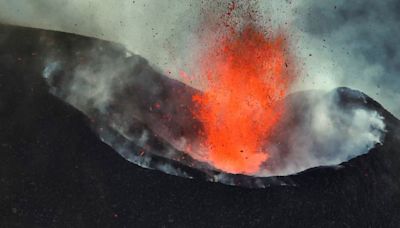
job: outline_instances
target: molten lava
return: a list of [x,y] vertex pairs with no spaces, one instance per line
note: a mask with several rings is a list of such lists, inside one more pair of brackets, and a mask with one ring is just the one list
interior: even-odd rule
[[277,106],[277,102],[285,96],[290,82],[286,68],[287,64],[285,54],[285,41],[282,35],[272,38],[268,37],[254,25],[249,24],[240,31],[233,33],[229,37],[225,37],[211,50],[207,51],[203,57],[202,71],[208,84],[203,93],[193,96],[193,100],[198,106],[195,115],[202,123],[204,128],[204,140],[203,145],[208,151],[208,159],[215,167],[227,172],[234,173],[255,174],[259,169],[260,165],[268,159],[268,152],[263,147],[272,129],[277,123],[283,112],[283,107]]
[[[286,95],[293,78],[289,74],[288,66],[289,62],[285,33],[273,34],[257,22],[253,14],[257,13],[251,6],[248,1],[243,1],[241,6],[234,0],[229,6],[228,12],[217,18],[223,20],[210,25],[211,36],[201,34],[201,40],[206,48],[201,49],[196,66],[200,68],[196,79],[205,87],[201,93],[196,94],[191,98],[196,106],[192,108],[193,116],[202,123],[200,150],[207,152],[200,159],[212,164],[216,168],[229,173],[256,174],[260,170],[260,166],[268,160],[268,152],[265,147],[273,129],[277,124],[284,112],[283,102],[281,102]],[[208,23],[213,20],[206,20],[206,31]]]

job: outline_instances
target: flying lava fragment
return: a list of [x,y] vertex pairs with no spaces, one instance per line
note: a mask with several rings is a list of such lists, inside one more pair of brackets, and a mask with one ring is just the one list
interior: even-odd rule
[[268,32],[266,28],[255,20],[256,17],[246,17],[248,11],[256,12],[249,7],[236,12],[237,6],[234,2],[230,4],[228,13],[219,18],[223,21],[216,26],[216,31],[219,36],[214,40],[209,40],[210,36],[204,40],[206,48],[201,53],[198,60],[200,69],[198,77],[206,86],[201,93],[195,94],[192,98],[196,107],[193,111],[194,115],[203,125],[201,147],[206,150],[206,161],[221,170],[231,173],[253,174],[259,172],[260,165],[268,160],[268,152],[263,147],[271,132],[283,114],[284,110],[283,103],[278,101],[283,100],[286,95],[292,81],[287,68],[289,59],[286,50],[286,39],[283,33],[273,34]]

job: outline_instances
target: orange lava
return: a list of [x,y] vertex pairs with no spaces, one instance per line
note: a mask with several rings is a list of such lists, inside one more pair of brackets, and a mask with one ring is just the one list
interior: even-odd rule
[[291,82],[287,68],[288,60],[285,53],[286,47],[285,38],[283,34],[268,36],[255,24],[249,23],[237,31],[231,32],[217,41],[210,49],[201,54],[200,65],[201,79],[206,81],[207,85],[203,92],[192,97],[197,107],[194,115],[203,125],[202,135],[204,139],[201,145],[207,149],[207,160],[218,169],[231,173],[254,174],[258,172],[261,164],[268,160],[268,151],[262,150],[273,128],[278,122],[284,111],[280,101],[285,97]]

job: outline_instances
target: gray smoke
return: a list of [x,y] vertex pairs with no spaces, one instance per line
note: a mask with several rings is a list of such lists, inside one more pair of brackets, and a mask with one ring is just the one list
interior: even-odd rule
[[[288,29],[291,37],[292,47],[298,58],[302,73],[293,90],[316,89],[330,90],[339,86],[348,86],[362,91],[376,99],[395,114],[400,116],[400,78],[396,75],[400,65],[398,55],[399,45],[396,40],[400,18],[397,14],[400,4],[394,1],[350,1],[320,2],[305,0],[293,2],[273,0],[260,3],[264,13],[275,27]],[[174,77],[178,71],[192,64],[190,56],[196,42],[194,31],[199,22],[201,5],[200,1],[194,0],[154,1],[138,0],[134,1],[78,0],[67,1],[55,0],[22,0],[16,1],[0,0],[0,22],[58,30],[86,35],[114,41],[121,43],[134,53],[149,59],[149,65],[164,73],[171,72],[168,76]],[[382,118],[377,112],[357,107],[342,110],[334,94],[320,97],[320,93],[314,97],[307,97],[305,101],[309,104],[302,114],[303,123],[293,129],[287,142],[289,154],[282,160],[279,146],[270,145],[270,150],[275,156],[270,160],[277,164],[276,168],[268,168],[266,172],[259,175],[284,175],[301,171],[307,168],[324,165],[335,165],[367,152],[377,143],[381,143],[385,126]],[[111,103],[118,103],[118,94],[124,93],[127,85],[137,83],[136,78],[147,76],[148,71],[141,71],[134,75],[125,73],[143,65],[142,61],[137,63],[128,51],[126,58],[130,61],[127,67],[125,59],[99,56],[97,50],[101,47],[93,47],[91,58],[96,59],[94,64],[78,64],[72,71],[72,80],[62,88],[63,94],[57,94],[84,112],[89,113],[93,110],[107,115]],[[135,93],[132,93],[132,108],[123,112],[124,116],[108,116],[114,121],[112,126],[121,134],[141,145],[146,137],[146,131],[142,131],[135,135],[130,135],[129,126],[134,124],[130,116],[140,121],[155,122],[141,113],[140,105],[136,106]],[[45,78],[52,80],[52,73],[62,68],[62,62],[56,58],[50,58],[43,72]],[[154,81],[147,81],[142,87],[157,94],[164,89]],[[130,161],[146,165],[150,159],[135,156]],[[170,147],[157,153],[171,153]],[[169,167],[165,166],[162,170],[174,173]]]
[[182,69],[186,63],[182,60],[189,54],[185,52],[191,45],[187,38],[190,37],[198,20],[201,2],[196,0],[151,1],[145,0],[71,0],[67,1],[57,0],[18,0],[14,1],[0,0],[0,22],[4,23],[68,32],[112,41],[123,44],[131,51],[148,59],[151,64],[165,72],[170,71],[177,75],[177,69]]
[[[314,1],[308,0],[290,1],[271,0],[260,2],[260,6],[265,17],[271,20],[272,26],[289,30],[293,47],[300,61],[298,65],[302,66],[303,75],[293,90],[316,89],[330,89],[340,86],[346,86],[361,90],[381,103],[395,115],[400,116],[400,78],[397,74],[400,68],[399,44],[396,38],[399,36],[400,4],[397,0],[376,1],[372,0],[338,1]],[[129,50],[146,58],[154,66],[165,72],[172,72],[172,76],[177,74],[179,69],[186,69],[191,63],[191,51],[195,45],[194,30],[199,22],[202,1],[192,0],[155,1],[141,0],[130,1],[80,0],[63,1],[59,0],[20,0],[14,1],[0,0],[0,22],[70,32],[114,41],[124,44]]]

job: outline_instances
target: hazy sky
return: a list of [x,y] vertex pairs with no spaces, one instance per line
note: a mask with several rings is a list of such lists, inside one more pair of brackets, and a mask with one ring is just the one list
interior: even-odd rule
[[[294,89],[329,89],[339,86],[347,86],[361,90],[377,100],[396,115],[400,117],[400,78],[397,74],[400,70],[400,60],[399,55],[400,45],[398,41],[400,32],[400,1],[391,0],[379,1],[372,0],[334,1],[320,1],[302,0],[296,1],[264,0],[260,4],[265,17],[271,18],[273,26],[288,28],[292,38],[293,50],[298,58],[303,75]],[[0,22],[65,31],[116,41],[124,44],[130,50],[145,57],[156,67],[163,71],[175,72],[189,64],[190,51],[194,44],[193,32],[199,20],[199,11],[204,6],[199,0],[171,0],[167,1],[151,0],[71,0],[67,1],[55,0],[0,0]]]

